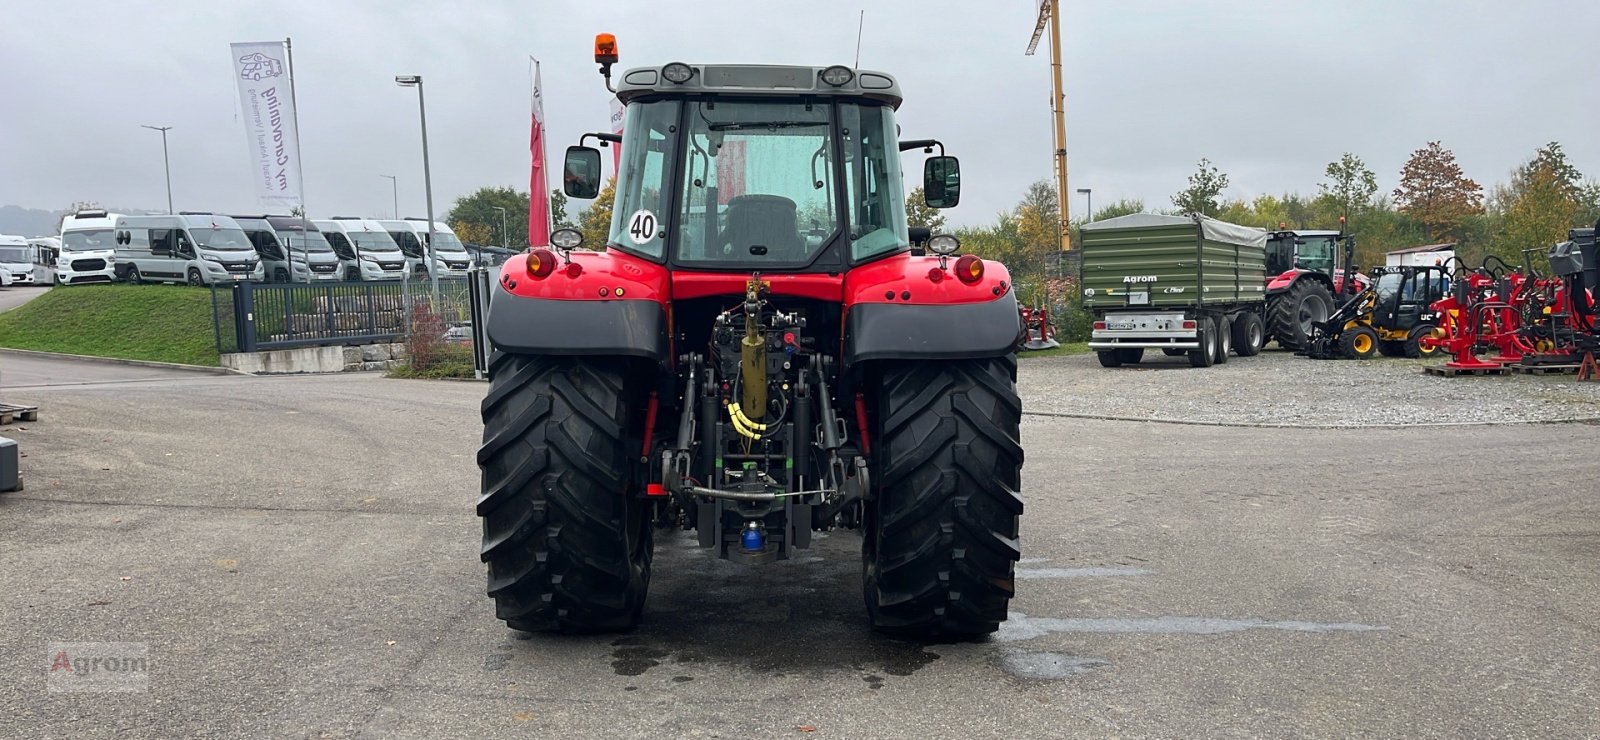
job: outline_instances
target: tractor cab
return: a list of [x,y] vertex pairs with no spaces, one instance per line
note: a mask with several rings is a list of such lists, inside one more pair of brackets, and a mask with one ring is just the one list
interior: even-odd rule
[[1435,336],[1441,319],[1434,304],[1450,294],[1450,277],[1442,266],[1392,266],[1374,268],[1376,282],[1365,285],[1325,321],[1314,322],[1309,342],[1302,353],[1314,359],[1368,359],[1375,355],[1415,358],[1432,356],[1438,348],[1422,339]]
[[[626,108],[622,135],[590,134],[567,151],[563,171],[564,191],[574,198],[593,198],[601,188],[601,152],[583,144],[593,137],[603,146],[620,146],[613,218],[605,247],[682,270],[839,274],[858,264],[910,250],[900,153],[905,149],[944,147],[936,141],[901,142],[894,115],[902,100],[897,82],[886,74],[840,67],[674,64],[624,71],[614,92]],[[952,207],[959,199],[959,164],[953,156],[928,158],[923,179],[930,207]]]

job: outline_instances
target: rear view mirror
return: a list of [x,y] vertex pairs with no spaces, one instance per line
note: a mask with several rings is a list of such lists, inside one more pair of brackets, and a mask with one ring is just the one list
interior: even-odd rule
[[595,199],[600,191],[601,156],[598,149],[580,146],[572,146],[567,149],[563,171],[563,189],[566,195],[582,199]]
[[960,201],[960,172],[958,158],[948,156],[938,156],[926,159],[924,170],[924,189],[925,202],[929,207],[941,209],[955,207]]

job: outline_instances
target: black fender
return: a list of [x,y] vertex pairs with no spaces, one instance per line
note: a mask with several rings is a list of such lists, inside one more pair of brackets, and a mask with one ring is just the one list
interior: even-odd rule
[[1026,335],[1014,293],[1009,291],[995,300],[978,303],[934,304],[866,303],[853,305],[848,310],[844,343],[844,363],[889,359],[970,359],[1001,356],[1015,352]]
[[485,329],[493,347],[502,351],[523,354],[629,356],[647,358],[667,365],[670,358],[666,309],[662,304],[648,300],[561,300],[523,297],[511,294],[496,280]]

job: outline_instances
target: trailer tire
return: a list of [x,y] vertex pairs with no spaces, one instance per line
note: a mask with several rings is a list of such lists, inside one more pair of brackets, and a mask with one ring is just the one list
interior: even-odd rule
[[1213,327],[1210,319],[1205,317],[1196,318],[1197,326],[1197,336],[1199,348],[1188,351],[1188,357],[1191,367],[1202,368],[1214,366],[1214,348]]
[[1119,360],[1123,364],[1138,364],[1142,361],[1145,350],[1139,347],[1131,348],[1120,348],[1115,351]]
[[477,457],[482,474],[482,494],[475,507],[484,524],[480,557],[488,566],[488,594],[496,601],[496,615],[514,629],[525,631],[610,632],[630,629],[640,621],[650,579],[653,537],[649,507],[629,490],[638,434],[629,434],[637,401],[619,361],[580,357],[531,356],[497,353],[491,360],[491,386],[481,406],[485,432]]
[[1097,358],[1101,366],[1107,368],[1116,368],[1121,366],[1122,362],[1119,355],[1118,350],[1101,350],[1097,351]]
[[1008,604],[1014,592],[1014,565],[1020,557],[1019,524],[1024,504],[1019,494],[1023,452],[1020,437],[1021,402],[1016,387],[1016,357],[938,362],[921,361],[890,365],[882,372],[872,448],[876,488],[865,508],[863,552],[864,594],[870,621],[880,631],[922,638],[970,638],[994,632],[1007,617]]
[[1216,339],[1216,355],[1215,364],[1224,364],[1228,362],[1232,344],[1232,328],[1230,320],[1224,315],[1218,315],[1215,333]]
[[1180,348],[1163,348],[1162,351],[1165,356],[1172,357],[1177,357],[1186,355],[1188,351]]
[[1268,302],[1268,319],[1270,331],[1281,347],[1288,349],[1302,349],[1308,344],[1312,322],[1325,321],[1334,309],[1332,295],[1326,286],[1315,280],[1307,278],[1298,280],[1284,293],[1276,296]]
[[1435,357],[1439,352],[1439,347],[1435,344],[1424,347],[1419,340],[1430,335],[1437,329],[1433,324],[1423,324],[1415,327],[1408,333],[1408,337],[1402,345],[1402,353],[1406,358],[1417,359]]
[[1253,313],[1243,313],[1238,315],[1232,324],[1232,338],[1235,351],[1241,357],[1249,357],[1258,355],[1265,343],[1263,322],[1259,316]]

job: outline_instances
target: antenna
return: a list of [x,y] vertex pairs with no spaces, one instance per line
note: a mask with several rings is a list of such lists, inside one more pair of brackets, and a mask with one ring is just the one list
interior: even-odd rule
[[864,28],[864,9],[861,9],[858,21],[858,35],[854,67],[859,70],[860,64],[860,55],[862,36]]

